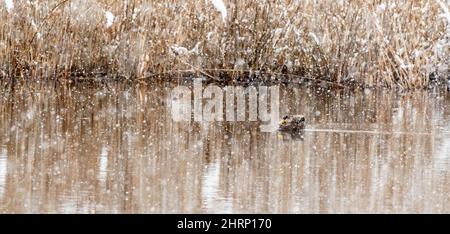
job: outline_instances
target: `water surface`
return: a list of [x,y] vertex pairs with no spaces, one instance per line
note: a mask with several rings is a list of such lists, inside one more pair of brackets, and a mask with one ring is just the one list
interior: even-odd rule
[[14,89],[2,88],[0,96],[0,213],[356,213],[450,213],[450,94],[419,91],[403,93],[391,91],[370,91],[358,92],[332,91],[301,87],[281,87],[281,113],[305,114],[309,126],[300,138],[275,132],[261,133],[256,122],[173,122],[167,101],[173,85],[165,84],[138,85],[110,84],[108,88],[94,87],[90,88],[38,85]]

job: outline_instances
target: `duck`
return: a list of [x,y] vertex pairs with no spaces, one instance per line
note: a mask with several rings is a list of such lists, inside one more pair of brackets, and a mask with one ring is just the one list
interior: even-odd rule
[[301,131],[305,128],[305,122],[306,120],[304,116],[302,115],[294,115],[292,116],[286,115],[282,117],[282,119],[279,124],[279,131],[286,132],[291,132],[293,133]]

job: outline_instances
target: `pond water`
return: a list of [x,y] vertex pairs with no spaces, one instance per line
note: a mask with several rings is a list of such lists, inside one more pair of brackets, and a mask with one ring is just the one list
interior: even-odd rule
[[450,94],[429,91],[414,91],[402,93],[394,91],[367,91],[358,92],[325,90],[307,87],[280,87],[280,113],[305,114],[307,121],[306,129],[299,138],[277,132],[261,132],[257,122],[174,122],[167,104],[173,84],[129,85],[117,83],[102,87],[92,87],[53,85],[32,85],[14,89],[2,88],[0,96],[0,213],[424,213],[450,213]]

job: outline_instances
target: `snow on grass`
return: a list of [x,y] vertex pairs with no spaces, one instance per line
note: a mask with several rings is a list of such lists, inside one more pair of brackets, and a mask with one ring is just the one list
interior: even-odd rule
[[33,28],[36,32],[36,37],[39,39],[43,38],[42,37],[42,35],[39,31],[39,29],[36,24],[34,20],[32,18],[31,23],[31,24]]
[[212,3],[217,10],[221,13],[223,21],[226,22],[227,14],[227,9],[223,1],[221,0],[211,0],[212,2]]
[[188,53],[189,52],[187,48],[180,46],[176,45],[172,45],[174,46],[171,46],[171,52],[176,56],[180,55],[184,55]]
[[450,31],[450,11],[447,6],[443,1],[438,0],[438,2],[443,12],[440,16],[446,19],[448,24],[447,29],[447,31]]
[[12,13],[10,12],[14,9],[14,5],[13,0],[4,0],[6,7],[6,8],[9,14],[10,13]]
[[108,28],[112,26],[114,21],[115,17],[111,12],[107,11],[105,12],[106,22],[106,27]]
[[177,56],[192,54],[196,54],[197,55],[200,53],[199,48],[201,43],[199,42],[190,50],[187,49],[187,48],[180,46],[176,45],[176,44],[170,47],[170,52],[171,50],[172,55]]

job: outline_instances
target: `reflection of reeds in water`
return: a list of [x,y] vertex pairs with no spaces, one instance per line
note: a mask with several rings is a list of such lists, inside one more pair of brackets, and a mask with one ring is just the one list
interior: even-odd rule
[[[399,95],[388,92],[328,94],[302,88],[282,90],[282,113],[301,113],[306,115],[310,131],[305,133],[303,141],[282,139],[277,133],[260,133],[257,124],[245,122],[215,123],[173,123],[169,114],[166,99],[169,89],[157,85],[153,87],[129,87],[118,84],[109,86],[114,91],[75,88],[37,89],[18,89],[0,101],[0,166],[0,191],[0,212],[7,212],[201,212],[410,212],[449,212],[450,185],[449,159],[444,151],[448,136],[441,133],[449,130],[450,113],[442,107],[450,105],[448,98],[430,98],[432,94],[421,92]],[[381,130],[386,134],[375,134],[336,132],[316,132],[312,129],[326,129]],[[399,134],[399,132],[422,132],[428,135]]]

